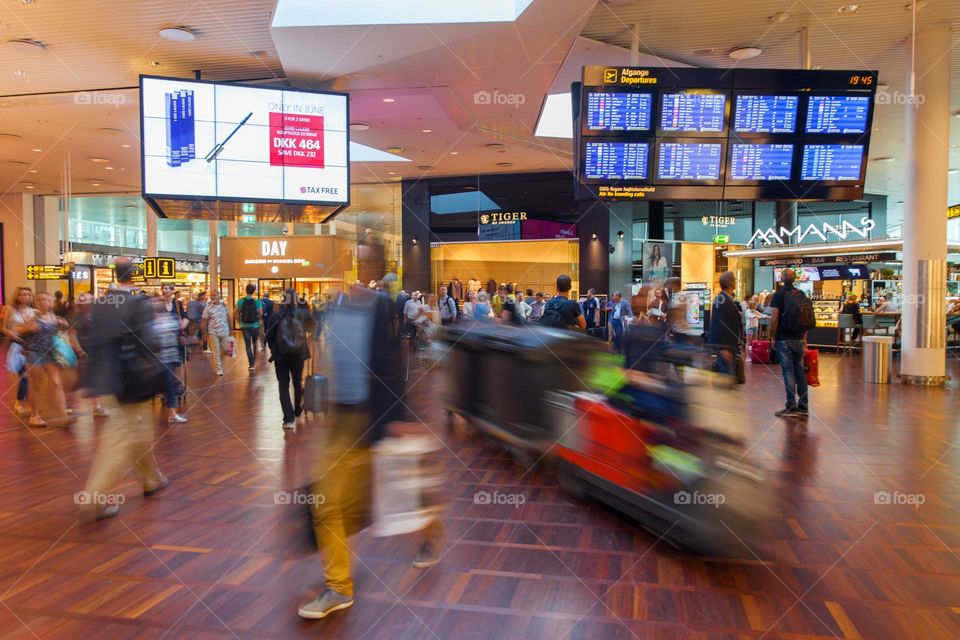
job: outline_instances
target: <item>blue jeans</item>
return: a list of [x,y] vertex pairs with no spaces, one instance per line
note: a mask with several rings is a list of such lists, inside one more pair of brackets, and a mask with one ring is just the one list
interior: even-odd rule
[[622,349],[621,343],[624,329],[622,319],[611,318],[610,323],[613,330],[613,345],[614,353],[621,353]]
[[803,340],[778,340],[777,346],[786,394],[786,408],[808,410],[808,389],[803,361],[805,348]]
[[165,394],[165,403],[168,408],[175,408],[179,407],[179,396],[182,389],[182,384],[177,375],[177,371],[180,367],[180,363],[164,363],[164,376],[166,385]]
[[246,352],[249,364],[250,367],[254,368],[260,330],[258,325],[257,327],[245,327],[241,329],[243,335]]

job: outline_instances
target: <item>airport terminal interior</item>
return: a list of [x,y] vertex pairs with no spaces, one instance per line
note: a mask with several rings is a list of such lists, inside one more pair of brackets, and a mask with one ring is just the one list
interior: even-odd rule
[[0,0],[0,640],[92,638],[702,640],[946,640],[960,637],[960,6],[955,0],[765,0],[737,3],[709,0]]

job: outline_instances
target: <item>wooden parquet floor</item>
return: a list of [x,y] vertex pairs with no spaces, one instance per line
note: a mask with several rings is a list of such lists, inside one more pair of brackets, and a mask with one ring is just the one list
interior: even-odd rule
[[[529,472],[462,433],[447,435],[438,399],[441,371],[417,379],[405,401],[442,438],[451,498],[442,560],[424,572],[410,567],[418,546],[417,537],[375,538],[365,531],[355,538],[357,600],[353,608],[316,623],[299,619],[296,603],[323,578],[300,508],[275,503],[274,493],[302,485],[312,450],[308,443],[324,425],[318,419],[289,434],[282,431],[273,373],[264,360],[252,377],[240,357],[221,380],[211,374],[204,355],[191,360],[191,397],[188,424],[158,427],[157,458],[172,481],[170,489],[144,500],[130,475],[120,489],[127,496],[118,519],[79,525],[73,496],[87,476],[98,426],[85,406],[77,426],[64,430],[27,428],[12,412],[14,379],[5,373],[0,418],[0,638],[189,638],[486,639],[490,638],[712,640],[847,638],[935,640],[960,637],[960,528],[959,363],[951,356],[952,383],[935,389],[863,385],[858,358],[822,357],[823,386],[813,392],[813,416],[806,431],[791,429],[771,416],[783,397],[777,368],[748,366],[748,384],[734,391],[737,413],[728,419],[745,433],[755,457],[779,482],[781,514],[761,538],[746,540],[739,559],[697,558],[659,542],[632,521],[598,504],[573,504],[562,495],[548,467]],[[475,491],[522,494],[523,506],[474,504]],[[875,492],[923,495],[922,506],[875,503]]]

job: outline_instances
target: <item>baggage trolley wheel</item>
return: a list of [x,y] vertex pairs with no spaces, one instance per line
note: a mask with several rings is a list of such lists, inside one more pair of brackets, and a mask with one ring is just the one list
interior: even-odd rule
[[561,490],[566,496],[576,502],[585,502],[589,496],[584,482],[569,471],[562,470],[558,470],[557,473],[558,482]]

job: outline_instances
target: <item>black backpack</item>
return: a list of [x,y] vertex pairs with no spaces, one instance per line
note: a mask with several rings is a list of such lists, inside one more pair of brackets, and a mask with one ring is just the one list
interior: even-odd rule
[[[123,404],[144,402],[158,395],[166,387],[165,368],[155,354],[148,349],[141,338],[136,335],[129,329],[117,339],[115,345],[120,384],[116,394],[118,401]],[[136,317],[138,305],[149,304],[145,299],[136,297],[128,302],[131,312],[125,323],[129,326],[130,318]]]
[[259,321],[259,314],[257,308],[257,303],[256,299],[249,297],[245,297],[241,303],[240,314],[240,319],[243,323],[250,324],[255,323]]
[[303,356],[308,353],[306,334],[302,323],[295,313],[291,312],[284,315],[280,320],[277,329],[277,347],[281,354]]
[[544,307],[542,316],[539,323],[543,326],[559,328],[567,328],[567,324],[563,317],[562,308],[567,299],[559,296],[549,299]]
[[783,314],[779,321],[780,327],[789,332],[810,331],[816,327],[816,318],[812,301],[801,291],[795,288],[785,292]]

